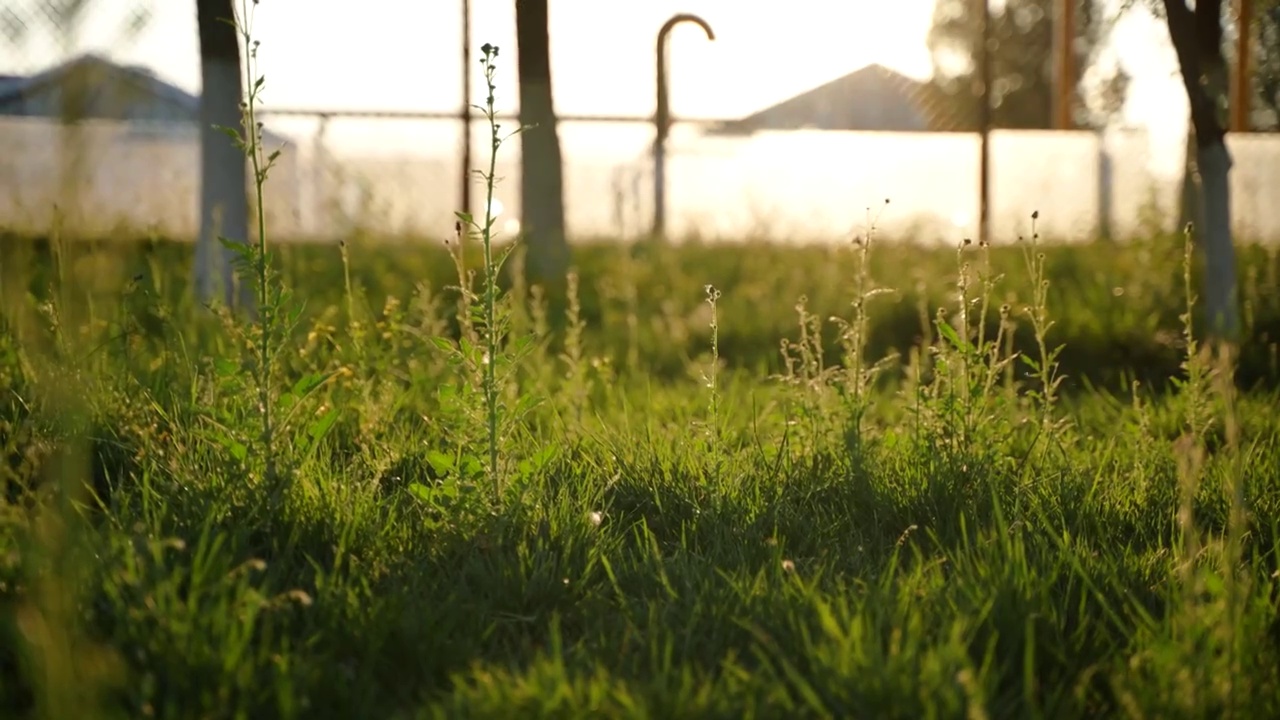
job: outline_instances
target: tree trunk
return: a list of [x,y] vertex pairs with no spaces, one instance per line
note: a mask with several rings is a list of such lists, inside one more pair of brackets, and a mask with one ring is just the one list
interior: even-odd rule
[[1231,222],[1229,176],[1232,160],[1222,139],[1214,143],[1200,146],[1197,151],[1197,162],[1200,178],[1202,241],[1206,262],[1204,286],[1205,305],[1210,331],[1218,335],[1234,340],[1239,330],[1236,303],[1236,272]]
[[234,254],[219,243],[219,236],[240,242],[247,242],[248,227],[247,160],[242,151],[219,127],[241,129],[241,104],[243,96],[241,55],[231,0],[196,0],[197,7],[202,86],[199,108],[199,124],[201,141],[200,224],[197,241],[195,265],[196,292],[202,302],[213,300],[220,284],[223,300],[229,307],[252,308],[252,287],[245,285],[237,290],[232,261]]
[[523,126],[535,125],[521,132],[522,165],[521,170],[521,212],[522,228],[528,248],[526,267],[529,283],[557,286],[565,278],[569,259],[565,231],[562,167],[562,159],[554,110],[549,54],[548,0],[516,0],[520,121]]
[[1221,340],[1234,341],[1238,338],[1239,324],[1236,296],[1236,274],[1231,222],[1229,174],[1233,162],[1225,144],[1225,131],[1219,118],[1218,105],[1226,91],[1225,64],[1221,50],[1221,0],[1198,0],[1194,13],[1182,0],[1163,0],[1171,39],[1177,56],[1190,107],[1196,146],[1196,163],[1199,176],[1199,233],[1206,262],[1203,291],[1208,329],[1211,336]]

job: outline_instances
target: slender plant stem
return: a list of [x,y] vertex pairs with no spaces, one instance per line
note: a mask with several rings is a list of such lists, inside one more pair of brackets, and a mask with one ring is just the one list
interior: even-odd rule
[[242,0],[240,30],[247,52],[244,70],[247,92],[244,115],[244,137],[253,173],[256,206],[257,244],[255,259],[257,302],[260,335],[259,343],[258,396],[262,426],[261,434],[264,456],[264,475],[268,483],[273,483],[276,475],[274,444],[274,430],[270,396],[270,386],[272,362],[271,341],[274,317],[268,293],[269,262],[267,252],[267,233],[264,204],[264,187],[268,166],[261,155],[261,129],[256,116],[256,103],[259,84],[254,77],[257,42],[252,40],[251,8],[248,0]]
[[491,139],[486,189],[485,219],[482,231],[482,241],[486,278],[485,288],[486,340],[486,349],[483,380],[487,414],[488,448],[490,477],[496,489],[501,491],[498,473],[497,425],[498,419],[496,371],[497,339],[495,330],[496,320],[497,281],[492,254],[492,227],[494,220],[492,213],[497,152],[500,145],[499,126],[496,121],[493,74],[494,68],[491,57],[487,52],[484,60],[488,94],[486,100],[486,108],[491,134]]

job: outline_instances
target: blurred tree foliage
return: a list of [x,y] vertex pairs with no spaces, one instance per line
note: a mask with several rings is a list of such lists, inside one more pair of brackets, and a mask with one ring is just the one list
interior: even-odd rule
[[[1056,0],[1007,0],[1002,4],[991,3],[992,69],[992,123],[997,128],[1030,129],[1051,127],[1055,70],[1053,38]],[[980,86],[978,75],[982,0],[936,0],[932,26],[927,39],[933,62],[935,96],[951,117],[944,124],[955,130],[972,131],[978,129]],[[1104,127],[1123,107],[1130,79],[1123,68],[1113,62],[1104,62],[1099,51],[1110,29],[1110,19],[1104,15],[1104,0],[1078,0],[1076,58],[1077,76],[1076,101],[1073,113],[1077,127]]]
[[1253,86],[1255,90],[1255,99],[1251,121],[1254,130],[1275,132],[1280,131],[1280,0],[1258,0],[1255,12],[1253,46],[1255,53],[1253,64]]

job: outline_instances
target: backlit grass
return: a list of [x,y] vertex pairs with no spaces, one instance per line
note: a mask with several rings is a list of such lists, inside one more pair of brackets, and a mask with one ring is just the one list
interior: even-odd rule
[[[857,431],[834,324],[801,333],[796,298],[816,317],[850,309],[850,259],[818,249],[740,248],[581,248],[576,255],[579,302],[522,300],[509,306],[514,334],[532,340],[501,392],[508,407],[527,406],[500,441],[501,489],[487,482],[483,386],[436,338],[459,338],[457,292],[445,290],[447,255],[351,245],[353,300],[348,308],[337,248],[288,248],[278,261],[303,313],[276,349],[271,395],[281,399],[277,468],[290,479],[283,503],[265,503],[250,375],[255,350],[235,320],[185,301],[185,248],[164,244],[67,248],[60,262],[142,276],[119,289],[56,283],[45,261],[23,299],[9,274],[0,358],[5,455],[0,591],[4,706],[55,718],[96,708],[108,716],[527,716],[835,716],[1219,715],[1266,718],[1277,710],[1276,533],[1280,470],[1267,312],[1276,287],[1260,283],[1245,358],[1260,384],[1220,382],[1208,360],[1196,388],[1178,387],[1186,350],[1177,316],[1178,252],[1141,266],[1132,258],[1178,240],[1153,240],[1145,247],[1048,249],[1050,346],[1061,344],[1062,391],[1043,430],[1033,368],[977,349],[975,303],[968,351],[957,350],[931,320],[956,317],[956,252],[876,246],[869,275],[878,287],[894,259],[936,274],[910,297],[884,294],[868,301],[867,366],[903,346],[874,379]],[[1036,352],[1018,308],[1029,300],[1010,248],[991,253],[1001,271],[988,326],[1006,303],[1015,347]],[[719,368],[711,414],[709,284],[715,286]],[[42,254],[42,246],[8,241],[5,252]],[[1230,520],[1237,487],[1243,504],[1234,536]],[[577,324],[546,308],[575,306]],[[980,266],[979,247],[959,254]]]
[[1241,248],[1246,337],[1237,355],[1197,351],[1182,238],[1157,237],[1120,245],[921,248],[864,237],[846,247],[580,244],[566,293],[546,294],[521,282],[519,249],[489,293],[493,256],[466,233],[459,243],[386,246],[360,236],[334,246],[284,247],[245,256],[274,324],[193,303],[187,282],[190,247],[158,240],[105,239],[99,244],[7,237],[0,240],[0,489],[0,705],[10,717],[904,717],[1280,717],[1280,629],[1276,594],[1280,463],[1276,352],[1280,297],[1274,251]]

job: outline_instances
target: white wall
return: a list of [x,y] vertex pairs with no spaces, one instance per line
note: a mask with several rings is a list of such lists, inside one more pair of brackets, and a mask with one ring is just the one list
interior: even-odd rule
[[[950,243],[978,232],[977,136],[952,134],[825,132],[763,132],[747,138],[711,138],[679,125],[672,134],[669,156],[668,214],[671,234],[733,239],[755,234],[813,242],[847,239],[864,225],[869,207],[882,233]],[[60,135],[60,127],[39,119],[0,119],[0,225],[30,229],[48,228],[56,198],[65,215],[74,207],[59,190],[59,166],[69,158],[80,158],[81,213],[74,221],[89,230],[106,231],[114,225],[155,229],[180,238],[193,238],[198,206],[198,144],[194,128],[183,125],[88,123],[79,144]],[[1154,147],[1145,133],[1003,131],[992,134],[992,227],[998,242],[1029,233],[1031,211],[1040,211],[1038,229],[1044,237],[1081,241],[1096,236],[1102,208],[1109,207],[1111,233],[1121,238],[1143,232],[1151,217],[1170,229],[1176,226],[1180,176],[1155,174],[1154,167],[1179,167],[1184,147]],[[275,238],[311,237],[335,240],[359,224],[377,232],[450,235],[460,198],[456,130],[407,141],[386,141],[396,151],[377,156],[347,154],[333,141],[323,152],[303,133],[297,147],[286,147],[266,186],[269,226]],[[560,130],[565,159],[565,186],[569,231],[576,236],[633,237],[648,230],[652,203],[649,125],[591,125],[565,123]],[[1280,135],[1231,136],[1234,220],[1242,239],[1280,242]],[[498,229],[514,230],[519,213],[519,139],[511,139],[499,153],[497,198],[507,209]],[[483,132],[477,127],[474,162],[488,166]],[[484,189],[478,184],[473,193],[477,213]]]
[[[185,239],[194,239],[199,209],[199,141],[196,128],[186,123],[89,121],[75,127],[63,126],[42,118],[0,118],[0,226],[36,232],[50,228],[56,215],[68,233],[102,233],[118,228],[150,230]],[[287,149],[270,173],[265,203],[271,228],[283,235],[296,234],[301,216],[298,153]]]

